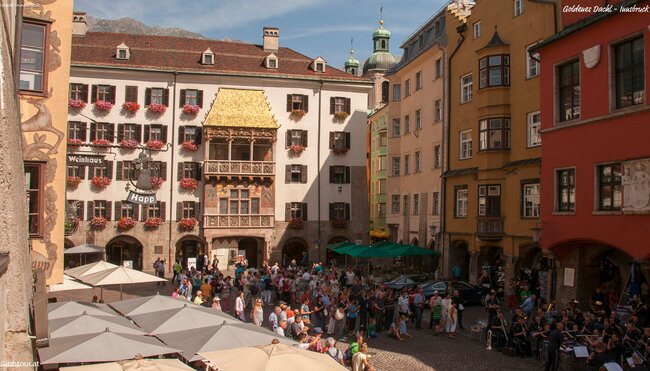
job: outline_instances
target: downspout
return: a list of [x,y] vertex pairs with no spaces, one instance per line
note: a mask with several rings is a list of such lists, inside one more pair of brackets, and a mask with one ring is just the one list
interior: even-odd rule
[[170,167],[171,169],[169,181],[170,188],[169,195],[169,202],[170,204],[168,208],[169,212],[169,220],[168,245],[169,249],[168,260],[168,273],[172,272],[173,265],[172,254],[172,239],[173,217],[172,209],[174,205],[174,186],[175,182],[173,181],[174,177],[174,160],[175,154],[173,149],[175,148],[176,118],[175,114],[177,105],[176,100],[176,92],[178,71],[174,71],[173,74],[174,77],[173,86],[172,111],[171,140],[172,147],[170,162]]
[[321,122],[322,100],[322,94],[323,80],[319,80],[320,84],[318,92],[319,96],[317,133],[317,164],[318,168],[317,177],[317,195],[318,199],[317,208],[318,214],[317,218],[318,224],[317,240],[318,252],[318,261],[322,260],[320,255],[321,251],[321,186],[321,162],[320,158],[321,142]]

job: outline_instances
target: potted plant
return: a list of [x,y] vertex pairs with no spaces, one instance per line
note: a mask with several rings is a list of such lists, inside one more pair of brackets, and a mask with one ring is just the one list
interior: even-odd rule
[[339,111],[334,113],[334,117],[339,120],[343,120],[347,118],[349,115],[347,112],[343,111]]
[[346,228],[348,224],[348,220],[344,219],[340,219],[336,218],[331,220],[331,224],[333,228]]
[[165,146],[165,143],[163,141],[157,140],[149,140],[146,144],[146,146],[150,149],[160,150],[161,149]]
[[289,146],[289,150],[292,154],[297,155],[301,154],[304,150],[304,146],[303,146],[300,144],[293,144]]
[[132,102],[128,101],[124,103],[123,102],[122,109],[125,111],[127,111],[131,113],[132,114],[136,113],[139,110],[140,106],[137,102]]
[[145,222],[145,227],[152,228],[156,228],[162,224],[163,223],[162,218],[158,217],[155,217],[151,218],[147,218]]
[[167,107],[166,105],[157,103],[152,103],[147,106],[147,110],[152,113],[162,114],[163,113],[166,111]]
[[67,185],[72,188],[76,188],[81,182],[82,180],[80,177],[76,176],[68,176],[67,179]]
[[198,113],[200,109],[200,107],[199,105],[195,105],[185,104],[182,109],[182,112],[189,115],[194,115]]
[[111,179],[104,177],[95,176],[91,181],[92,186],[98,190],[102,190],[106,188],[107,186],[111,184]]
[[86,106],[86,102],[82,100],[76,99],[69,99],[69,107],[71,108],[78,109],[82,109]]
[[93,145],[98,146],[110,146],[111,144],[111,142],[107,139],[94,139],[92,142]]
[[69,146],[79,146],[83,144],[83,140],[79,139],[68,139],[67,143],[68,143]]
[[182,218],[179,222],[179,228],[184,231],[190,231],[194,230],[194,229],[198,223],[197,219],[195,218]]
[[295,116],[294,117],[299,119],[303,117],[306,113],[305,110],[301,109],[293,109],[291,112],[291,116]]
[[121,148],[126,149],[133,149],[137,148],[139,144],[137,141],[133,140],[122,140],[119,145],[120,145]]
[[181,145],[183,150],[190,152],[194,152],[198,150],[198,146],[193,139],[188,141],[184,141]]
[[190,178],[182,178],[179,183],[180,188],[181,188],[185,190],[196,190],[198,186],[198,182],[196,179]]
[[292,218],[289,222],[288,224],[288,228],[293,229],[303,229],[304,227],[304,221],[300,218]]
[[100,230],[105,228],[107,223],[107,219],[104,217],[93,217],[90,221],[90,226],[91,228],[96,230]]
[[151,179],[151,184],[154,190],[155,189],[159,189],[162,185],[164,182],[163,178],[158,176],[152,176]]
[[121,230],[128,230],[134,227],[137,223],[135,219],[131,217],[121,217],[120,219],[119,217],[117,224],[117,228]]
[[332,150],[333,153],[338,155],[339,154],[343,154],[347,153],[349,149],[344,147],[333,147]]
[[94,108],[99,111],[107,112],[111,110],[114,104],[109,101],[103,100],[98,100],[94,102]]

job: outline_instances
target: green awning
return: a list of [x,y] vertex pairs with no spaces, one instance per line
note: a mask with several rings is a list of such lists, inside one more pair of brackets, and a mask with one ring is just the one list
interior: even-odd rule
[[333,251],[341,253],[338,250],[342,249],[346,247],[353,246],[357,246],[357,245],[351,242],[347,241],[342,241],[344,242],[340,242],[329,245],[326,248]]

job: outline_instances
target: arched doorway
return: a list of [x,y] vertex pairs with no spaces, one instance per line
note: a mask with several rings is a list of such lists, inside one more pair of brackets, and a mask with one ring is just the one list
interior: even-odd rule
[[497,291],[497,295],[501,296],[504,294],[505,282],[505,265],[502,256],[502,248],[495,246],[482,246],[477,259],[478,284],[485,285],[489,284],[490,288]]
[[248,267],[258,267],[258,262],[259,240],[252,238],[244,238],[238,241],[238,245],[239,255],[243,255],[248,261]]
[[180,261],[183,267],[188,268],[188,259],[194,259],[190,261],[195,265],[197,270],[202,270],[206,265],[204,255],[206,254],[205,243],[199,236],[185,236],[176,243],[175,259]]
[[469,281],[470,256],[469,251],[469,247],[467,242],[462,240],[452,241],[451,247],[449,253],[449,266],[451,270],[451,277],[455,277],[454,271],[456,271],[459,279],[465,281]]
[[591,254],[587,251],[587,258],[584,265],[580,271],[577,282],[580,284],[580,289],[577,294],[579,301],[586,303],[590,303],[591,295],[595,292],[597,288],[601,288],[602,292],[613,301],[620,303],[626,303],[630,296],[635,294],[639,294],[641,284],[648,281],[641,271],[638,263],[629,255],[620,250],[606,246],[598,246],[582,247],[582,249],[598,250]]
[[285,242],[282,248],[283,262],[285,266],[295,259],[298,265],[304,264],[304,257],[303,253],[308,255],[307,244],[303,239],[299,238],[291,238]]
[[118,265],[121,265],[138,270],[143,270],[143,246],[136,238],[126,235],[121,235],[111,240],[106,246],[106,258],[108,262]]
[[[330,264],[333,260],[337,266],[342,266],[345,260],[345,256],[334,251],[326,248],[326,264]],[[342,242],[348,241],[348,238],[341,236],[335,236],[328,241],[327,246]]]
[[411,241],[411,245],[418,246],[419,246],[419,242],[417,237],[414,237]]

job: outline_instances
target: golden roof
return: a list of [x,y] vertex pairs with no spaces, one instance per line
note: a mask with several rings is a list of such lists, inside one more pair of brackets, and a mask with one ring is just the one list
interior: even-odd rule
[[272,113],[263,91],[257,90],[233,89],[221,88],[218,92],[215,100],[204,122],[204,126],[235,127],[262,128],[277,129],[278,125],[276,120]]

